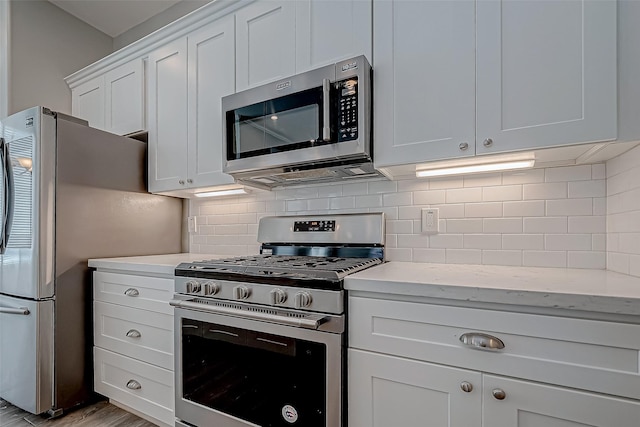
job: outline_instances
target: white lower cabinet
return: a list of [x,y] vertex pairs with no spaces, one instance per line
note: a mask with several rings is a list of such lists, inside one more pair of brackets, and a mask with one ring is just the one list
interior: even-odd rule
[[[640,352],[640,326],[637,320],[626,322],[580,319],[475,308],[457,307],[374,298],[350,297],[348,380],[349,427],[427,426],[432,427],[627,427],[640,425],[640,375],[638,367]],[[488,339],[505,347],[487,351]]]
[[154,423],[163,426],[174,425],[174,377],[173,318],[169,301],[172,295],[173,278],[152,277],[97,271],[94,276],[94,391],[109,398],[114,404],[121,406]]

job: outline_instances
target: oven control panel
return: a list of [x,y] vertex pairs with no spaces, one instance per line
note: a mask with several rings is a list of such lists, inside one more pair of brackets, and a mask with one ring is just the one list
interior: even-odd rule
[[315,220],[313,221],[295,221],[293,230],[296,232],[334,232],[336,229],[336,220]]

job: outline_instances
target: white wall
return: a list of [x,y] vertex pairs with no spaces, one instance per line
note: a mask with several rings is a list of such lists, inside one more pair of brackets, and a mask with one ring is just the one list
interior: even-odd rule
[[113,51],[117,50],[134,42],[189,13],[210,2],[212,0],[184,0],[150,18],[142,23],[119,35],[113,39]]
[[628,152],[607,162],[607,269],[640,277],[640,146]]
[[[606,199],[605,164],[539,169],[527,171],[432,180],[380,181],[285,189],[222,200],[191,200],[190,213],[196,216],[200,226],[198,234],[191,237],[190,252],[197,252],[238,255],[257,253],[259,245],[255,239],[259,217],[268,215],[366,212],[385,212],[387,219],[387,259],[396,261],[588,268],[604,269],[606,261]],[[431,237],[420,233],[420,208],[428,206],[440,208],[441,233]]]
[[10,10],[10,3],[7,1],[0,0],[0,119],[8,115],[8,100],[9,96],[8,92],[9,88],[9,67],[7,66],[9,57],[9,48],[10,26],[9,16]]
[[63,78],[72,73],[111,53],[113,42],[112,38],[88,25],[57,7],[47,1],[15,1],[11,2],[11,24],[9,69],[10,73],[9,114],[37,105],[43,105],[57,111],[71,113],[71,93]]

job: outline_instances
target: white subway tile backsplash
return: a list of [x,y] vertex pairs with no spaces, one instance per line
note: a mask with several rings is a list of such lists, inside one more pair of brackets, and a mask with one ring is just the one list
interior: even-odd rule
[[368,194],[394,193],[398,191],[398,183],[395,181],[388,181],[375,181],[368,183]]
[[355,208],[355,197],[335,197],[330,199],[330,209],[334,210],[347,209],[351,209]]
[[633,276],[640,277],[640,256],[636,255],[629,255],[629,274]]
[[606,216],[577,216],[575,217],[568,217],[568,233],[606,233]]
[[546,200],[546,214],[549,216],[554,216],[563,215],[572,216],[593,215],[593,200],[589,198],[584,199],[576,199],[554,200]]
[[382,195],[376,195],[356,196],[356,208],[361,208],[382,207]]
[[559,267],[557,268],[567,267],[567,253],[563,251],[523,251],[523,266],[540,267]]
[[483,219],[446,219],[446,227],[447,233],[483,233]]
[[550,251],[561,250],[588,251],[592,250],[592,236],[589,234],[549,234],[545,236],[545,250],[552,250]]
[[466,249],[501,249],[502,245],[501,238],[502,236],[498,234],[465,234],[463,237],[463,247]]
[[484,218],[489,217],[502,217],[502,203],[494,202],[488,202],[486,203],[469,203],[465,204],[465,208],[464,213],[465,217],[480,217]]
[[509,234],[504,234],[502,237],[502,249],[517,250],[540,250],[544,249],[544,234],[517,234],[513,235]]
[[586,252],[582,251],[578,252],[569,251],[568,254],[567,267],[571,268],[590,269],[602,269],[606,268],[606,252],[598,252],[594,251]]
[[[607,263],[630,272],[629,256],[640,256],[640,250],[634,242],[640,242],[640,186],[631,181],[631,177],[640,175],[640,148],[637,167],[626,165],[612,168],[620,176],[614,184],[616,195],[608,194],[605,174],[611,173],[608,164],[588,165],[437,179],[409,179],[397,181],[378,180],[278,189],[272,192],[254,191],[246,196],[223,199],[190,200],[190,211],[197,216],[200,227],[197,234],[190,236],[190,248],[192,252],[242,255],[258,251],[259,245],[256,238],[259,219],[265,216],[303,214],[385,212],[387,260],[419,262],[490,264],[494,265],[567,266],[578,268],[602,268]],[[425,207],[437,207],[440,213],[439,234],[429,235],[421,234],[421,210]]]
[[516,250],[482,250],[482,264],[489,265],[519,266],[523,265],[522,264],[522,251]]
[[383,201],[383,206],[408,206],[413,204],[413,193],[409,192],[402,192],[400,193],[391,193],[382,195]]
[[445,200],[446,190],[430,190],[428,191],[417,191],[413,193],[413,203],[417,205],[422,205],[443,204],[447,201]]
[[606,162],[606,172],[608,178],[612,176],[617,175],[621,173],[630,169],[637,168],[640,164],[640,147],[635,147],[635,148],[617,157]]
[[567,198],[568,191],[567,188],[567,182],[555,182],[551,183],[529,184],[523,184],[523,200],[538,200],[561,199]]
[[503,215],[506,217],[526,217],[545,216],[545,200],[531,200],[529,201],[521,201],[503,202]]
[[482,201],[482,188],[463,188],[453,189],[446,191],[446,195],[445,199],[446,203],[457,203],[474,202],[478,202]]
[[607,251],[607,269],[617,272],[625,274],[630,274],[630,255],[616,252],[611,252]]
[[413,261],[416,262],[439,263],[446,263],[446,249],[413,249]]
[[482,251],[474,249],[446,249],[446,263],[455,264],[481,264],[482,260]]
[[541,233],[568,233],[568,222],[566,217],[535,217],[533,218],[523,218],[523,232],[526,233],[536,234]]
[[484,218],[483,221],[483,232],[486,233],[522,233],[523,229],[523,222],[522,218]]
[[487,202],[492,201],[505,201],[522,200],[523,194],[523,190],[521,185],[502,185],[504,186],[488,187],[484,187],[482,190],[482,200]]
[[568,183],[568,197],[571,198],[600,197],[606,197],[606,180],[591,180],[589,181],[577,181]]
[[581,165],[579,166],[574,166],[550,168],[545,170],[545,182],[565,182],[572,181],[591,180],[592,176],[591,165]]
[[502,184],[504,185],[523,184],[540,183],[544,182],[544,169],[529,169],[531,170],[521,171],[507,172],[503,173],[503,177]]

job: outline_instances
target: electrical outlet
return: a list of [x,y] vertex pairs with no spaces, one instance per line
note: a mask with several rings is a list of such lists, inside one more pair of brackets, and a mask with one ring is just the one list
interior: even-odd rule
[[197,224],[196,217],[194,216],[189,216],[188,219],[188,232],[191,233],[196,233],[197,231]]
[[421,208],[421,230],[423,234],[437,234],[439,231],[439,208]]

